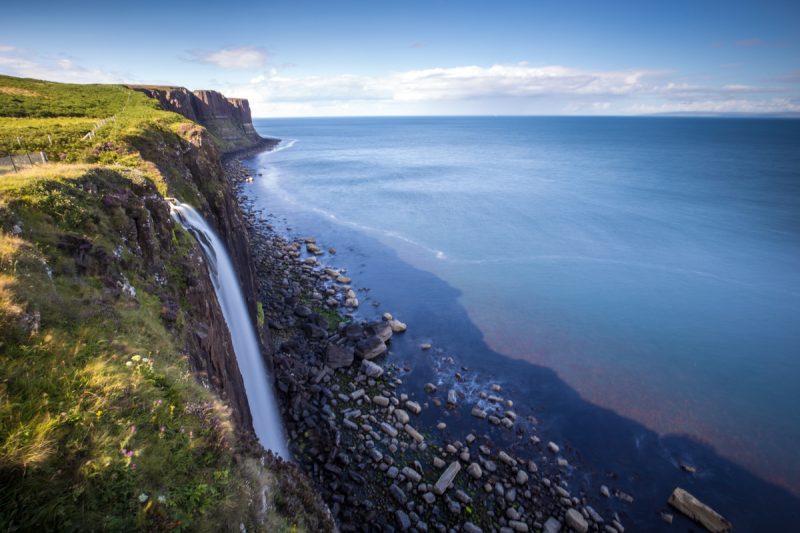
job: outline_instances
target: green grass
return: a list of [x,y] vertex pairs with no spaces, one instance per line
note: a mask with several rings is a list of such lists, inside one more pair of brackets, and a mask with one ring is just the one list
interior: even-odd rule
[[[154,221],[155,244],[166,283],[149,270],[138,243],[140,231],[133,219],[145,210],[137,201],[123,207],[105,207],[104,195],[131,192],[139,199],[156,194],[177,196],[198,205],[215,195],[213,180],[196,185],[200,175],[188,177],[177,153],[190,147],[198,166],[215,157],[213,146],[196,147],[205,130],[178,115],[158,110],[153,99],[117,86],[76,86],[0,77],[0,147],[15,143],[18,135],[25,152],[41,146],[42,135],[50,131],[54,146],[42,147],[63,163],[36,166],[18,173],[0,176],[0,530],[144,530],[211,531],[239,529],[239,522],[256,531],[256,512],[261,503],[260,487],[269,487],[266,526],[271,531],[308,531],[301,511],[280,512],[291,506],[280,498],[290,492],[286,481],[261,465],[235,430],[228,407],[196,381],[184,350],[186,305],[181,299],[189,282],[185,259],[197,244],[183,229]],[[165,290],[182,303],[177,321],[170,330],[161,318],[161,303]],[[117,120],[98,131],[95,141],[81,141],[79,137],[99,118],[116,114]],[[136,290],[136,298],[113,293],[113,279],[126,279]],[[89,250],[81,255],[63,243],[88,242]]]

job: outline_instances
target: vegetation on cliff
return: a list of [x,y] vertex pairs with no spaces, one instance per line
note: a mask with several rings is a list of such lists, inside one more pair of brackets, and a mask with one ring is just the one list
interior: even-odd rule
[[[321,527],[311,492],[290,466],[262,460],[261,451],[243,427],[250,414],[232,410],[219,396],[221,389],[229,403],[236,401],[216,350],[225,350],[224,335],[213,331],[216,301],[197,311],[205,296],[214,301],[201,256],[192,237],[171,220],[164,196],[173,196],[213,211],[222,201],[218,184],[197,179],[204,165],[218,165],[215,143],[204,128],[175,113],[161,111],[156,101],[122,86],[77,86],[0,77],[0,150],[44,150],[58,162],[0,176],[0,528],[10,531],[38,528],[66,530],[238,530],[241,523],[251,530],[316,530]],[[98,119],[114,117],[85,137]]]

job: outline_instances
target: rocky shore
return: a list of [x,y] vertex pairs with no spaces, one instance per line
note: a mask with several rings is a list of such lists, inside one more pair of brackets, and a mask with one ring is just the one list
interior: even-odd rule
[[[558,444],[538,437],[535,419],[519,417],[499,385],[486,383],[474,405],[464,405],[457,391],[426,384],[424,398],[406,392],[402,377],[406,370],[388,360],[393,337],[404,333],[408,326],[385,312],[382,320],[371,322],[358,319],[359,293],[345,271],[334,267],[335,249],[325,249],[311,237],[287,239],[279,235],[247,197],[245,185],[256,176],[236,158],[225,163],[244,213],[256,267],[259,296],[274,345],[270,361],[294,459],[317,485],[341,531],[465,531],[469,532],[586,531],[624,532],[623,515],[612,510],[609,501],[624,506],[633,503],[633,497],[602,485],[599,494],[589,494],[574,481],[581,477],[563,455]],[[467,408],[473,419],[472,430],[455,436],[436,413]],[[493,430],[506,431],[524,445],[506,450],[489,435]]]

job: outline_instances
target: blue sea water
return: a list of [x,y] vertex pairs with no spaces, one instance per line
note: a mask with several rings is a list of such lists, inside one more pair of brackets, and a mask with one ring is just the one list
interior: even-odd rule
[[[499,373],[496,379],[514,381],[494,359],[509,358],[552,370],[582,400],[631,420],[662,438],[674,434],[707,443],[718,455],[760,478],[800,494],[800,254],[800,121],[780,120],[680,118],[462,117],[454,118],[357,118],[256,120],[260,133],[283,139],[282,149],[257,158],[262,174],[248,192],[265,211],[286,219],[294,232],[313,234],[341,249],[337,260],[349,264],[383,306],[373,311],[362,305],[363,314],[403,309],[417,339],[446,339],[463,357]],[[446,318],[453,300],[488,351],[457,341],[463,323]],[[415,325],[413,318],[422,306],[432,318]],[[538,403],[536,387],[520,387],[520,392]],[[391,261],[412,267],[402,270]]]

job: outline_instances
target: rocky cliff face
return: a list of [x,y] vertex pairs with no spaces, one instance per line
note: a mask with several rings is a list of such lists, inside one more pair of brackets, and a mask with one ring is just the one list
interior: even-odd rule
[[192,92],[182,87],[131,86],[131,88],[144,93],[160,102],[163,109],[178,113],[204,126],[216,137],[221,149],[225,153],[248,149],[263,145],[267,145],[275,140],[261,138],[254,128],[249,103],[246,99],[236,98],[228,98],[218,92],[209,90],[200,90]]

